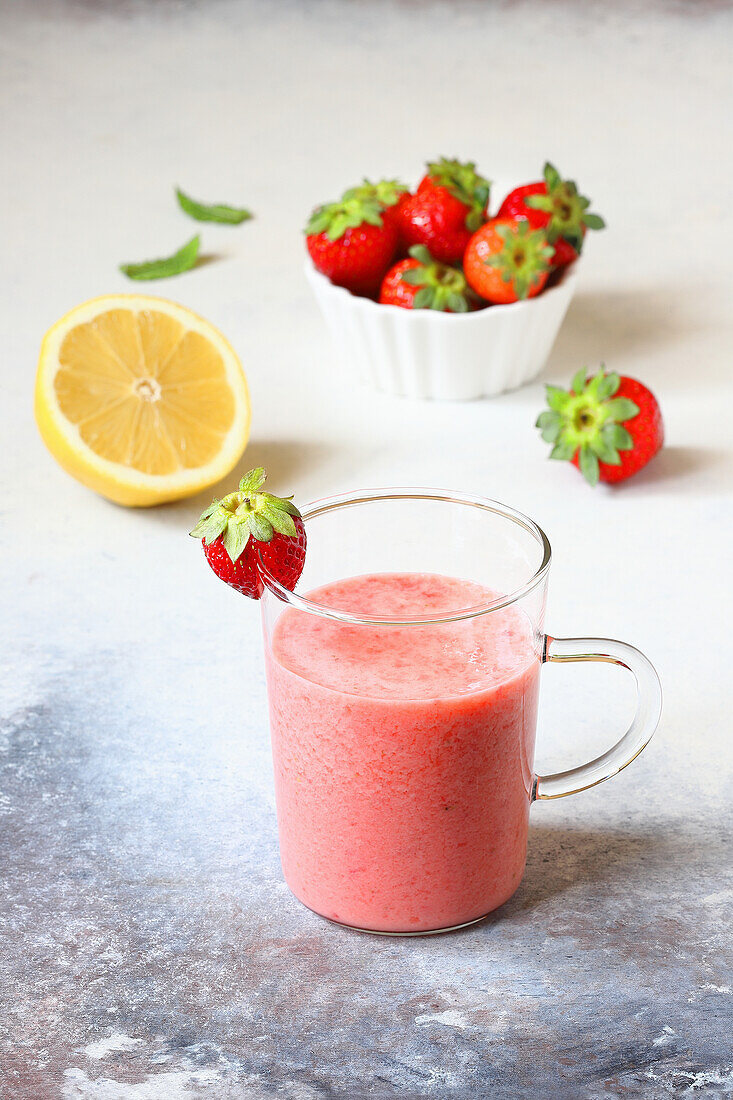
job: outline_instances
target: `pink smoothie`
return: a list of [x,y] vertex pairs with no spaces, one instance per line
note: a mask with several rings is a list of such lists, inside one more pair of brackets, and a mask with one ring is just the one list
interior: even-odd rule
[[[352,626],[292,609],[285,610],[275,627],[267,664],[281,856],[286,881],[300,901],[330,919],[369,930],[415,932],[447,928],[477,919],[505,902],[517,888],[524,870],[533,760],[539,665],[530,623],[515,605],[456,623],[413,626]],[[309,593],[314,601],[355,614],[400,617],[425,616],[477,605],[492,595],[475,583],[429,574],[381,574],[344,579]]]

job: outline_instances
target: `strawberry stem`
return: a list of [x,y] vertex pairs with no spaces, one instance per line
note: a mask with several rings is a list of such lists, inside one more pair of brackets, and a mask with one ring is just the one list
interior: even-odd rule
[[220,537],[232,562],[236,562],[243,552],[251,538],[264,543],[270,542],[276,533],[288,537],[297,537],[297,529],[292,517],[300,517],[300,513],[290,498],[281,498],[260,490],[266,478],[265,469],[255,468],[243,476],[238,490],[228,494],[220,500],[214,500],[202,514],[197,524],[190,533],[192,537],[201,538],[207,546]]
[[592,486],[599,481],[599,462],[611,465],[621,465],[620,452],[633,449],[634,439],[624,424],[635,417],[640,411],[636,403],[625,397],[615,397],[620,385],[620,376],[614,372],[605,372],[603,365],[600,372],[588,379],[586,369],[576,372],[570,392],[549,384],[545,389],[549,408],[540,413],[536,423],[544,440],[554,445],[549,458],[560,460],[572,460],[577,456],[581,473]]

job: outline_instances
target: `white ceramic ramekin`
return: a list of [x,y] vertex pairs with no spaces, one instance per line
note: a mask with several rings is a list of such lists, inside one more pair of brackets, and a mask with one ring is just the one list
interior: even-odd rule
[[306,274],[331,333],[340,369],[377,389],[399,395],[429,399],[468,400],[512,390],[533,379],[544,367],[577,283],[577,262],[567,269],[557,283],[534,298],[508,305],[501,305],[462,315],[428,310],[408,310],[356,296],[332,283],[306,262]]

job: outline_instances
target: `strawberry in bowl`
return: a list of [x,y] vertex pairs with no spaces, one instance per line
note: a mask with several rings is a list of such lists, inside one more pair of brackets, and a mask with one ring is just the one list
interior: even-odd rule
[[498,304],[509,304],[538,295],[544,288],[550,274],[550,262],[553,251],[543,230],[530,231],[526,221],[507,219],[494,219],[477,231],[469,243],[464,259],[464,267],[467,280],[476,293],[487,301]]
[[485,220],[490,190],[490,182],[476,172],[475,163],[443,158],[427,165],[428,172],[420,182],[415,194],[406,196],[400,201],[397,214],[402,240],[408,245],[425,245],[435,259],[448,264],[460,264],[471,236]]
[[554,166],[546,161],[543,172],[543,180],[518,187],[508,194],[500,206],[497,217],[526,220],[532,228],[545,231],[547,238],[554,246],[552,265],[558,267],[572,262],[580,255],[587,229],[599,230],[605,227],[605,221],[600,216],[589,211],[590,200],[578,192],[575,182],[562,179]]
[[409,257],[395,264],[385,275],[380,291],[379,302],[384,305],[393,305],[408,309],[429,309],[451,313],[463,313],[478,307],[479,299],[472,293],[462,269],[435,261],[426,247],[422,245],[416,245],[409,249]]
[[206,560],[217,576],[235,590],[252,599],[259,599],[264,589],[262,569],[284,587],[292,591],[300,577],[305,563],[306,535],[302,517],[290,498],[281,498],[261,490],[267,475],[262,467],[250,471],[241,479],[238,490],[214,501],[203,513],[190,535],[201,539]]
[[382,280],[396,253],[400,239],[396,220],[386,215],[389,208],[395,204],[406,189],[395,181],[382,181],[374,185],[365,180],[363,184],[344,192],[340,200],[317,207],[313,212],[306,227],[306,244],[315,268],[330,279],[333,284],[347,288],[354,294],[373,295],[378,291]]
[[573,294],[577,279],[577,260],[587,228],[602,228],[602,219],[588,211],[589,201],[547,164],[544,179],[511,190],[494,217],[489,209],[490,183],[473,162],[444,158],[431,162],[413,193],[395,180],[365,181],[343,193],[340,202],[317,208],[305,232],[310,261],[305,271],[331,332],[340,365],[373,386],[392,393],[427,398],[465,400],[501,393],[534,378],[544,365]]

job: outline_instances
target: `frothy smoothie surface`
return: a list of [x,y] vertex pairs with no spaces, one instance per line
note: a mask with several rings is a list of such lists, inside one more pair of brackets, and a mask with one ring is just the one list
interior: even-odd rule
[[[462,694],[502,682],[524,668],[533,657],[530,624],[515,609],[502,610],[446,624],[353,626],[313,615],[285,616],[277,628],[274,648],[278,662],[313,683],[351,694],[393,699],[423,699]],[[399,619],[426,618],[486,604],[496,595],[479,584],[444,576],[417,574],[379,574],[343,579],[308,593],[310,599],[324,606],[362,616],[381,616]]]
[[[507,900],[518,886],[524,867],[532,775],[539,661],[529,620],[516,605],[453,623],[411,625],[351,625],[288,608],[279,618],[268,651],[267,666],[281,853],[285,878],[296,896],[318,913],[340,922],[378,931],[418,932],[449,927],[479,918]],[[377,574],[338,581],[309,594],[318,603],[364,616],[424,617],[484,604],[493,593],[470,581],[428,574]]]

